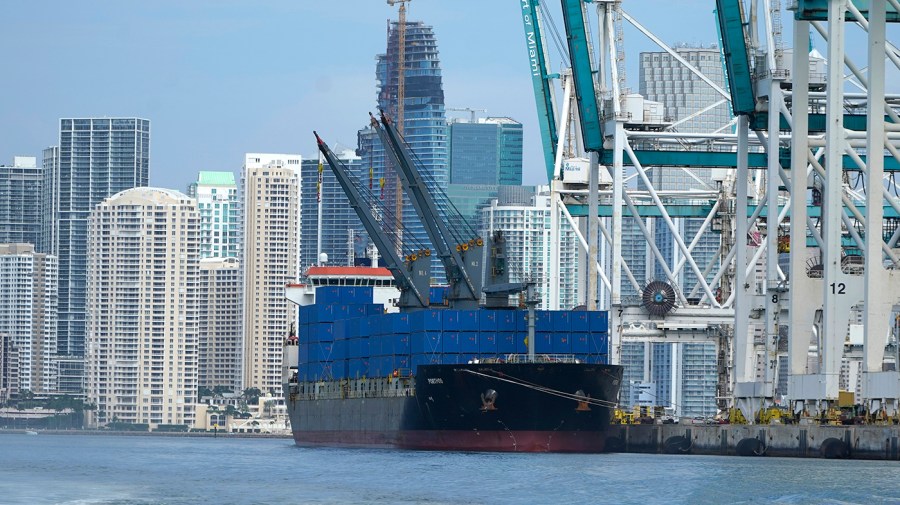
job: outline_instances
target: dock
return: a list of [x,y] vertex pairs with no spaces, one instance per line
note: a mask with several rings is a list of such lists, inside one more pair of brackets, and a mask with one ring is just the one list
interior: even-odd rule
[[900,460],[900,425],[751,425],[640,424],[634,425],[611,425],[606,447],[612,452],[674,454],[788,457],[840,459]]

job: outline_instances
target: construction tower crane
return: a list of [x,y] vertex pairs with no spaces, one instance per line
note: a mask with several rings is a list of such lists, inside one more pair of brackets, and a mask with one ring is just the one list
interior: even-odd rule
[[[406,5],[410,0],[387,0],[388,5],[393,6],[399,3],[398,15],[397,34],[398,42],[397,65],[397,103],[396,116],[397,128],[402,134],[404,126],[405,116],[405,72],[406,68],[405,61],[406,57],[405,53],[406,45]],[[395,179],[395,213],[398,230],[402,224],[403,211],[403,193],[398,175]],[[398,240],[402,242],[402,235],[397,234]],[[402,248],[402,244],[397,244],[398,249]]]

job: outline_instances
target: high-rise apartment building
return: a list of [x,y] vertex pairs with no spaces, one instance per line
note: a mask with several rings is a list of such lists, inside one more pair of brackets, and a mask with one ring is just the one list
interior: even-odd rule
[[[708,416],[716,414],[717,358],[715,343],[666,343],[624,342],[622,348],[622,363],[625,367],[622,401],[638,402],[638,390],[644,397],[642,401],[671,408],[680,416]],[[724,103],[692,118],[688,117],[720,100],[719,94],[665,51],[640,54],[640,92],[646,99],[663,103],[666,121],[677,122],[675,129],[680,132],[695,133],[721,131],[731,120],[730,105]],[[691,175],[678,168],[653,168],[648,171],[648,177],[655,190],[717,189],[711,169],[691,169]],[[623,247],[623,256],[633,271],[643,271],[645,281],[654,278],[665,279],[663,269],[650,252],[641,233],[633,225],[623,229],[624,234],[639,238],[628,248]],[[704,48],[676,47],[677,53],[719,86],[725,87],[724,71],[720,51],[717,47]],[[676,244],[672,230],[660,219],[649,219],[645,222],[658,248],[670,266],[683,256]],[[720,245],[720,234],[708,230],[698,241],[691,255],[702,270],[708,263],[717,261]],[[687,243],[691,242],[702,224],[702,219],[677,218],[673,220],[676,232]],[[698,285],[698,277],[686,264],[675,280],[686,297]],[[623,293],[633,288],[623,286]],[[637,188],[646,189],[640,182]]]
[[59,261],[59,307],[58,348],[60,355],[84,356],[88,218],[94,207],[105,199],[129,188],[147,186],[149,178],[150,120],[135,118],[61,118],[58,150],[51,148],[44,151],[46,174],[45,192],[49,192],[43,201],[51,207],[45,209],[44,244],[50,247],[43,251],[57,256]]
[[98,407],[89,414],[88,425],[101,426],[114,421],[149,424],[151,428],[161,425],[193,425],[198,387],[198,302],[199,218],[195,200],[177,191],[142,187],[123,191],[101,202],[90,215],[87,239],[88,244],[87,327],[86,355],[87,399]]
[[0,402],[6,402],[12,397],[16,396],[20,393],[19,384],[20,375],[19,368],[19,359],[18,350],[13,341],[13,338],[5,333],[0,333]]
[[510,118],[500,117],[479,118],[476,122],[454,121],[449,124],[449,183],[454,184],[499,185],[522,185],[523,135],[522,124]]
[[0,244],[0,334],[8,335],[18,352],[19,385],[21,389],[43,394],[57,392],[57,372],[54,358],[56,351],[57,298],[57,261],[54,256],[35,252],[34,245],[30,244]]
[[[440,61],[436,40],[432,27],[420,22],[407,22],[405,33],[405,62],[403,66],[404,88],[402,134],[417,161],[419,170],[430,189],[439,188],[445,191],[448,181],[447,130]],[[392,23],[389,28],[387,52],[377,56],[376,70],[378,107],[392,118],[397,118],[400,68],[398,23]],[[396,225],[389,218],[395,214],[395,188],[396,176],[393,168],[388,168],[381,143],[374,131],[368,127],[359,132],[357,152],[363,165],[372,167],[373,178],[377,184],[383,177],[385,186],[377,191],[390,212],[387,216],[386,226],[396,229]],[[408,199],[404,197],[402,211],[404,227],[403,242],[413,249],[430,243],[424,228]],[[445,275],[439,260],[433,255],[432,270],[435,282],[443,282]]]
[[[674,122],[687,117],[719,101],[723,98],[708,84],[693,73],[667,52],[641,52],[640,57],[639,82],[639,92],[645,99],[663,103],[666,120]],[[674,48],[676,52],[713,82],[724,88],[726,84],[723,58],[718,47],[695,47],[682,46]],[[725,102],[706,112],[677,125],[677,131],[688,133],[712,132],[724,127],[730,122],[732,116],[729,103]]]
[[296,313],[285,297],[285,284],[298,281],[299,219],[299,180],[301,156],[288,154],[246,154],[242,178],[244,255],[244,307],[243,388],[257,388],[276,397],[281,397],[281,374],[283,342],[296,318]]
[[[355,211],[351,208],[348,199],[327,162],[321,162],[322,169],[320,178],[318,158],[304,159],[301,165],[300,190],[303,196],[301,200],[301,225],[300,258],[301,270],[299,275],[304,276],[309,267],[318,265],[318,251],[328,254],[328,264],[341,266],[354,265],[354,259],[363,257],[368,237]],[[361,160],[351,149],[335,153],[362,185],[361,191],[380,192],[379,181],[369,178],[368,166],[363,167]],[[319,212],[320,205],[322,210],[320,227]],[[321,244],[317,243],[321,236]]]
[[506,242],[510,282],[522,282],[529,279],[537,281],[537,287],[541,297],[540,307],[549,307],[550,278],[546,266],[550,264],[550,248],[557,248],[560,254],[558,261],[560,266],[559,289],[560,308],[567,309],[583,304],[582,277],[580,257],[582,253],[574,231],[564,219],[560,223],[560,244],[550,244],[550,197],[545,190],[533,197],[528,205],[523,205],[519,202],[507,204],[494,200],[489,207],[482,208],[483,236],[489,236],[495,230],[502,231]]
[[205,258],[200,260],[198,292],[199,344],[198,387],[212,390],[218,387],[223,387],[236,393],[241,390],[242,314],[242,274],[238,258]]
[[40,246],[35,248],[40,252],[54,254],[54,248],[58,238],[56,217],[59,201],[57,177],[59,176],[59,146],[44,148],[42,155],[42,177],[41,200],[41,239]]
[[43,178],[42,169],[36,165],[36,158],[15,156],[12,166],[0,165],[0,243],[26,243],[34,245],[37,251],[42,247],[41,239],[42,213],[42,194]]
[[201,222],[200,252],[201,258],[212,258],[239,257],[240,203],[237,193],[237,186],[233,172],[200,171],[197,182],[190,183],[187,195],[197,199]]

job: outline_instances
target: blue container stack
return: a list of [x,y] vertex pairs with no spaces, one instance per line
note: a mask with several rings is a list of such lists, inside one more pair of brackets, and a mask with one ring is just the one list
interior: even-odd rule
[[[300,307],[299,350],[298,374],[302,380],[331,380],[389,376],[395,374],[415,373],[417,365],[466,363],[476,359],[503,358],[508,354],[527,354],[527,312],[523,310],[460,310],[436,308],[407,313],[385,313],[383,305],[373,303],[372,287],[327,286],[316,288],[316,305]],[[564,311],[535,311],[535,351],[539,354],[572,354],[581,362],[606,364],[608,353],[608,314],[604,312]]]

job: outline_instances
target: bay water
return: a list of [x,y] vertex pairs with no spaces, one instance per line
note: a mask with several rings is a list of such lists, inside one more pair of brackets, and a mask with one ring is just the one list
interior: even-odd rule
[[282,504],[604,504],[740,504],[763,503],[792,504],[855,504],[900,503],[900,463],[883,461],[845,461],[810,459],[721,457],[715,456],[620,454],[589,455],[468,453],[354,449],[297,448],[290,439],[212,438],[147,436],[31,435],[0,433],[0,504]]

